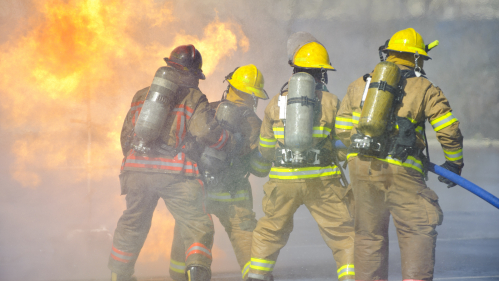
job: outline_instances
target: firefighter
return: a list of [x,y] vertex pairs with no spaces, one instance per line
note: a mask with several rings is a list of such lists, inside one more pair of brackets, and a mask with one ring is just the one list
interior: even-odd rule
[[[229,85],[227,90],[222,97],[222,101],[210,103],[214,116],[216,111],[217,120],[235,134],[241,134],[242,144],[236,155],[229,157],[225,162],[232,162],[230,166],[213,175],[209,174],[207,170],[212,167],[199,167],[204,171],[207,195],[206,205],[208,213],[216,215],[227,232],[242,271],[242,279],[246,279],[249,269],[249,263],[251,255],[251,247],[252,233],[256,225],[256,220],[253,205],[251,187],[248,177],[250,172],[262,177],[267,176],[271,166],[270,162],[258,157],[258,147],[260,128],[262,122],[255,113],[258,99],[268,99],[268,95],[263,88],[264,84],[264,79],[261,73],[254,65],[250,64],[237,68],[226,77]],[[178,230],[178,223],[175,228],[170,261],[170,277],[177,281],[185,280],[184,270],[185,251],[183,239]]]
[[[347,157],[350,177],[356,203],[355,216],[355,254],[356,276],[357,280],[388,280],[388,228],[390,215],[392,215],[398,238],[401,255],[403,280],[432,280],[435,260],[436,226],[442,223],[443,215],[438,203],[438,195],[425,184],[425,167],[426,157],[422,151],[426,148],[425,123],[427,119],[436,133],[447,161],[441,166],[460,175],[463,165],[462,142],[463,138],[459,129],[459,122],[453,115],[449,102],[440,89],[427,79],[423,70],[424,61],[430,59],[427,52],[438,44],[438,40],[426,46],[422,37],[412,27],[395,33],[387,43],[379,49],[381,61],[372,73],[364,75],[349,85],[346,95],[341,104],[335,126],[336,134],[346,146],[350,146]],[[450,187],[456,185],[446,179],[438,178]],[[377,129],[373,129],[376,124],[385,124]],[[388,54],[384,62],[383,53]]]
[[[264,186],[264,197],[262,203],[265,216],[259,220],[253,234],[252,250],[249,277],[253,280],[273,280],[273,269],[280,251],[285,245],[293,228],[293,216],[300,205],[304,204],[318,224],[320,232],[328,247],[332,250],[336,265],[339,280],[355,280],[353,260],[354,227],[353,218],[353,196],[348,187],[340,183],[340,167],[333,163],[334,156],[333,141],[335,139],[334,124],[339,101],[336,96],[328,92],[326,87],[328,70],[334,70],[330,63],[326,49],[309,33],[299,32],[292,35],[288,40],[288,49],[289,63],[293,68],[293,74],[286,89],[284,84],[281,93],[272,98],[266,109],[260,133],[259,149],[263,157],[275,163],[270,172],[269,180]],[[301,143],[306,141],[306,149],[294,148],[295,142]]]
[[186,275],[188,280],[210,280],[211,252],[214,231],[211,217],[203,210],[204,190],[202,181],[198,179],[199,169],[196,162],[200,153],[195,147],[208,145],[218,149],[224,149],[232,144],[230,133],[218,125],[209,114],[209,106],[206,96],[198,89],[199,79],[205,79],[202,69],[202,58],[200,52],[192,45],[182,45],[172,51],[170,57],[165,59],[168,66],[159,68],[150,87],[138,91],[134,96],[121,133],[121,144],[125,156],[120,176],[122,194],[126,194],[126,209],[119,220],[114,234],[113,243],[108,266],[112,272],[112,281],[134,280],[134,266],[149,231],[154,210],[159,198],[163,199],[167,207],[177,222],[178,232],[182,235],[186,252]]

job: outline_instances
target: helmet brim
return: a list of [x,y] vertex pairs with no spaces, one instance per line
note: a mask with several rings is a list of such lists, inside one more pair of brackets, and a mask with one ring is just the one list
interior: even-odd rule
[[290,66],[299,68],[308,69],[324,69],[328,71],[336,71],[336,70],[333,66],[324,64],[311,64],[303,63],[293,64],[290,60],[289,62]]
[[384,54],[385,53],[387,53],[390,51],[403,53],[414,54],[415,54],[417,50],[418,54],[426,60],[431,60],[431,59],[426,52],[426,51],[418,49],[413,52],[408,51],[404,49],[405,50],[397,49],[399,48],[395,48],[391,47],[393,48],[387,48],[383,49]]

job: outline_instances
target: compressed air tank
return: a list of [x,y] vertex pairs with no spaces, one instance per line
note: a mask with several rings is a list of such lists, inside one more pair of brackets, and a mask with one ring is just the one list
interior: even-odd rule
[[240,125],[240,121],[242,117],[241,115],[241,111],[237,105],[229,101],[222,101],[218,106],[216,112],[215,117],[217,121],[223,128],[228,130],[234,132],[238,131],[238,126]]
[[313,132],[314,110],[314,106],[316,99],[315,89],[316,85],[314,77],[308,73],[302,72],[298,72],[291,77],[288,84],[288,90],[286,112],[286,120],[284,132],[284,139],[286,148],[291,149],[296,156],[313,147]]
[[177,81],[178,75],[174,70],[168,67],[160,67],[157,71],[150,87],[138,118],[135,125],[135,132],[140,141],[143,145],[155,140],[159,137],[162,128],[173,103],[173,100],[177,92],[179,86],[173,81]]
[[400,80],[401,73],[399,68],[395,63],[384,61],[377,64],[372,75],[371,81],[361,114],[359,121],[358,128],[361,133],[372,138],[380,136],[385,132],[393,102],[398,90],[398,84]]

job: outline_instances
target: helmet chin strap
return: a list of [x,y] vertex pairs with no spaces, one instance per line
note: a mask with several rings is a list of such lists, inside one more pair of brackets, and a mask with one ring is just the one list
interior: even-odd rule
[[231,84],[229,84],[222,94],[221,101],[225,100],[227,99],[227,95],[229,91],[230,85]]
[[321,68],[321,83],[324,85],[328,84],[327,83],[327,79],[326,74],[327,76],[326,70],[323,68]]
[[420,77],[421,75],[421,67],[419,67],[418,62],[418,58],[419,60],[420,56],[417,51],[416,51],[414,55],[415,61],[415,66],[414,70],[417,77]]

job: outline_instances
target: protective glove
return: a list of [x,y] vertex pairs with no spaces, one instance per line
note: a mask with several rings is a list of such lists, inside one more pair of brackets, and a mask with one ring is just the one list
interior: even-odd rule
[[[446,161],[444,164],[440,165],[442,167],[456,174],[461,175],[462,168],[464,165],[465,164],[458,165],[452,162]],[[457,184],[442,176],[439,176],[438,179],[439,181],[444,183],[447,184],[447,187],[450,188],[455,186]]]

